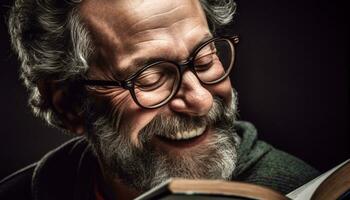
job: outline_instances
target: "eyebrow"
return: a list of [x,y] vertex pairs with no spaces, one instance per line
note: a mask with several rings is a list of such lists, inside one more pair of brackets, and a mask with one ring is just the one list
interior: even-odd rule
[[206,33],[202,39],[198,42],[197,43],[191,50],[190,53],[191,51],[190,55],[192,55],[195,50],[204,43],[209,40],[213,38],[213,35],[210,33]]
[[[159,55],[152,55],[154,56],[146,57],[139,57],[134,59],[130,67],[128,67],[120,72],[120,74],[124,74],[124,76],[120,77],[121,78],[117,80],[123,80],[128,78],[134,74],[138,72],[137,71],[146,66],[156,62],[159,61],[170,60],[165,58]],[[197,43],[196,41],[196,45],[194,45],[190,51],[191,53],[188,55],[191,56],[197,48],[207,41],[213,38],[213,37],[212,33],[208,32],[203,35],[203,36]]]
[[[134,72],[143,67],[158,61],[164,60],[168,60],[158,55],[153,56],[144,58],[135,58],[135,60],[133,62],[133,66],[135,66],[132,71]],[[203,37],[202,37],[200,41],[198,41],[196,45],[194,45],[190,51],[191,53],[188,55],[191,56],[196,49],[204,43],[209,40],[213,38],[213,35],[209,32],[207,33],[205,33]],[[131,74],[133,74],[132,72]]]

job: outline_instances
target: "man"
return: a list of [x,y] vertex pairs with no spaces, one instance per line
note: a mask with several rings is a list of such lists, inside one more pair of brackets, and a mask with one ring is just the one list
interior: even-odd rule
[[235,11],[235,3],[230,1],[181,0],[175,1],[144,0],[86,0],[82,1],[28,0],[17,0],[12,9],[9,25],[13,45],[21,61],[21,75],[30,92],[30,102],[35,114],[43,118],[50,124],[79,136],[46,155],[43,159],[7,178],[1,182],[0,199],[131,199],[171,177],[236,180],[268,186],[285,193],[299,186],[317,175],[317,171],[298,159],[257,140],[256,131],[250,123],[235,121],[236,107],[236,95],[233,91],[228,76],[234,66],[234,56],[239,37],[215,35],[214,27],[229,23]]

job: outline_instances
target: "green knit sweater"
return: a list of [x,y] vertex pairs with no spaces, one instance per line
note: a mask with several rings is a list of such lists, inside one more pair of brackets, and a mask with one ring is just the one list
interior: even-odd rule
[[237,166],[234,172],[233,180],[248,182],[269,187],[285,194],[293,190],[319,175],[319,172],[301,160],[291,155],[279,150],[264,142],[257,139],[257,132],[255,128],[251,123],[245,122],[237,122],[235,128],[239,136],[241,136],[241,143],[238,152],[238,161]]

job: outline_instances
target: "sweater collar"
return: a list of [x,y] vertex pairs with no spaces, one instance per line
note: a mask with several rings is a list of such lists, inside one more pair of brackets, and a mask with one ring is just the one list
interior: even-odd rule
[[84,137],[77,137],[67,142],[46,154],[38,163],[34,171],[32,179],[32,189],[33,199],[38,200],[54,200],[63,199],[68,200],[72,199],[76,200],[81,199],[87,200],[91,198],[93,190],[93,183],[94,175],[97,164],[96,159],[89,144]]

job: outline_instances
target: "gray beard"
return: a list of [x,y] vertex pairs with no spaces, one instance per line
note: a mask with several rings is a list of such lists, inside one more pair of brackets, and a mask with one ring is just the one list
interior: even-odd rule
[[[236,97],[233,92],[233,100],[231,106],[227,107],[221,99],[214,97],[214,104],[207,116],[203,117],[191,117],[183,115],[174,114],[174,116],[168,117],[160,115],[156,117],[140,131],[138,138],[139,144],[136,145],[131,142],[129,134],[130,126],[126,126],[119,123],[122,115],[120,111],[116,117],[111,115],[98,115],[92,104],[88,105],[89,115],[88,125],[89,123],[88,138],[94,149],[102,165],[103,170],[114,178],[118,178],[125,184],[133,188],[138,191],[145,191],[150,189],[172,177],[177,177],[189,179],[230,179],[236,166],[237,156],[237,150],[240,140],[234,129],[234,125],[236,110]],[[173,134],[179,131],[188,130],[192,128],[200,127],[204,124],[212,129],[213,135],[208,143],[206,141],[204,146],[197,146],[192,150],[179,155],[171,155],[167,152],[156,150],[154,146],[150,142],[155,133],[164,135],[167,134]]]

